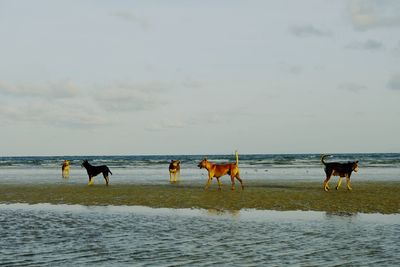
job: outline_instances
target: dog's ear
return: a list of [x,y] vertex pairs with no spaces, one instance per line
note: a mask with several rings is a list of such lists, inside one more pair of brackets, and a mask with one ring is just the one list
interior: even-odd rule
[[360,162],[358,160],[354,162],[358,164]]

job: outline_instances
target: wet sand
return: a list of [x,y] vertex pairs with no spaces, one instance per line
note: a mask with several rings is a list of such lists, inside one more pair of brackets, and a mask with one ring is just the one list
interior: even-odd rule
[[256,209],[265,210],[277,210],[282,211],[287,210],[320,211],[344,213],[380,213],[385,214],[400,213],[400,182],[361,182],[353,183],[353,191],[348,191],[344,184],[337,192],[334,188],[335,184],[331,184],[332,189],[329,193],[322,191],[322,183],[307,181],[296,182],[288,181],[268,181],[264,182],[248,181],[243,191],[237,186],[235,191],[231,191],[229,185],[225,184],[220,192],[215,182],[208,191],[204,191],[202,184],[191,184],[187,183],[156,185],[112,184],[108,187],[100,183],[90,186],[79,184],[28,184],[24,185],[8,184],[0,184],[0,203],[27,203],[32,204],[41,203],[64,204],[99,205],[138,205],[156,208],[196,208],[222,210]]

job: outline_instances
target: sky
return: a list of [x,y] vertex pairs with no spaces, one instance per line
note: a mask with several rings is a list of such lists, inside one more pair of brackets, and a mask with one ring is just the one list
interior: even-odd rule
[[0,156],[47,155],[226,154],[232,154],[236,148],[241,154],[264,153],[333,153],[400,152],[400,0],[306,0],[302,1],[288,0],[180,0],[159,1],[89,0],[0,0]]

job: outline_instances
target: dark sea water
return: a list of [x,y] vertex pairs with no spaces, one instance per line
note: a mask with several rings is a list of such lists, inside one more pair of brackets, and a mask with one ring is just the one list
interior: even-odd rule
[[[92,206],[39,204],[33,205],[0,203],[0,266],[298,266],[398,266],[400,261],[400,215],[364,214],[332,214],[321,212],[291,211],[287,212],[247,210],[220,212],[213,210],[154,209],[134,206]],[[144,156],[26,157],[0,157],[0,184],[58,184],[71,183],[87,185],[87,175],[80,165],[83,159],[89,159],[94,165],[107,164],[114,173],[110,178],[110,184],[169,184],[168,164],[171,159],[178,159],[182,161],[181,180],[188,182],[196,181],[203,187],[208,172],[198,169],[197,164],[204,156],[179,155],[175,156]],[[324,175],[319,154],[300,154],[296,155],[240,155],[239,163],[242,178],[246,180],[313,180],[322,182]],[[360,171],[352,176],[353,186],[359,181],[400,181],[400,154],[340,154],[326,160],[342,162],[360,160]],[[64,159],[72,160],[70,179],[61,179],[61,165]],[[208,159],[215,162],[235,161],[233,155],[208,155]],[[104,183],[101,178],[97,178],[96,183]]]
[[[59,167],[64,159],[70,160],[73,165],[80,166],[82,160],[87,159],[98,164],[106,164],[112,167],[121,168],[163,168],[168,161],[172,159],[177,159],[181,160],[183,164],[189,167],[194,166],[205,157],[212,161],[219,162],[224,162],[235,161],[235,154],[230,155],[172,155],[118,156],[42,156],[32,157],[28,156],[24,157],[0,157],[0,168],[15,167],[37,167],[50,168]],[[241,167],[246,168],[266,169],[271,168],[310,168],[320,166],[321,154],[255,154],[253,155],[243,154],[239,155]],[[400,167],[400,153],[360,153],[356,154],[335,154],[325,161],[337,161],[342,162],[359,160],[361,166],[370,168],[377,167]]]

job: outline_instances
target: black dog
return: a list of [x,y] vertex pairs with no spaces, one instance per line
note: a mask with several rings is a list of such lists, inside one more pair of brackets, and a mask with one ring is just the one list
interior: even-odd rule
[[85,167],[87,171],[89,177],[89,181],[88,185],[93,185],[94,181],[93,177],[97,176],[98,174],[102,173],[108,187],[109,182],[109,178],[108,176],[109,172],[112,176],[112,173],[109,168],[105,165],[98,166],[94,166],[89,163],[88,160],[84,160],[82,164],[82,167]]
[[321,158],[321,162],[324,164],[325,168],[326,178],[324,182],[324,190],[327,191],[329,190],[329,186],[328,183],[332,175],[335,176],[339,176],[339,180],[337,186],[336,185],[336,190],[338,190],[341,184],[343,176],[344,177],[346,177],[346,183],[348,190],[352,190],[351,186],[350,185],[350,177],[353,171],[356,172],[358,171],[358,161],[352,162],[343,163],[339,163],[335,162],[327,163],[324,161],[325,157],[329,156],[331,155],[323,155]]

